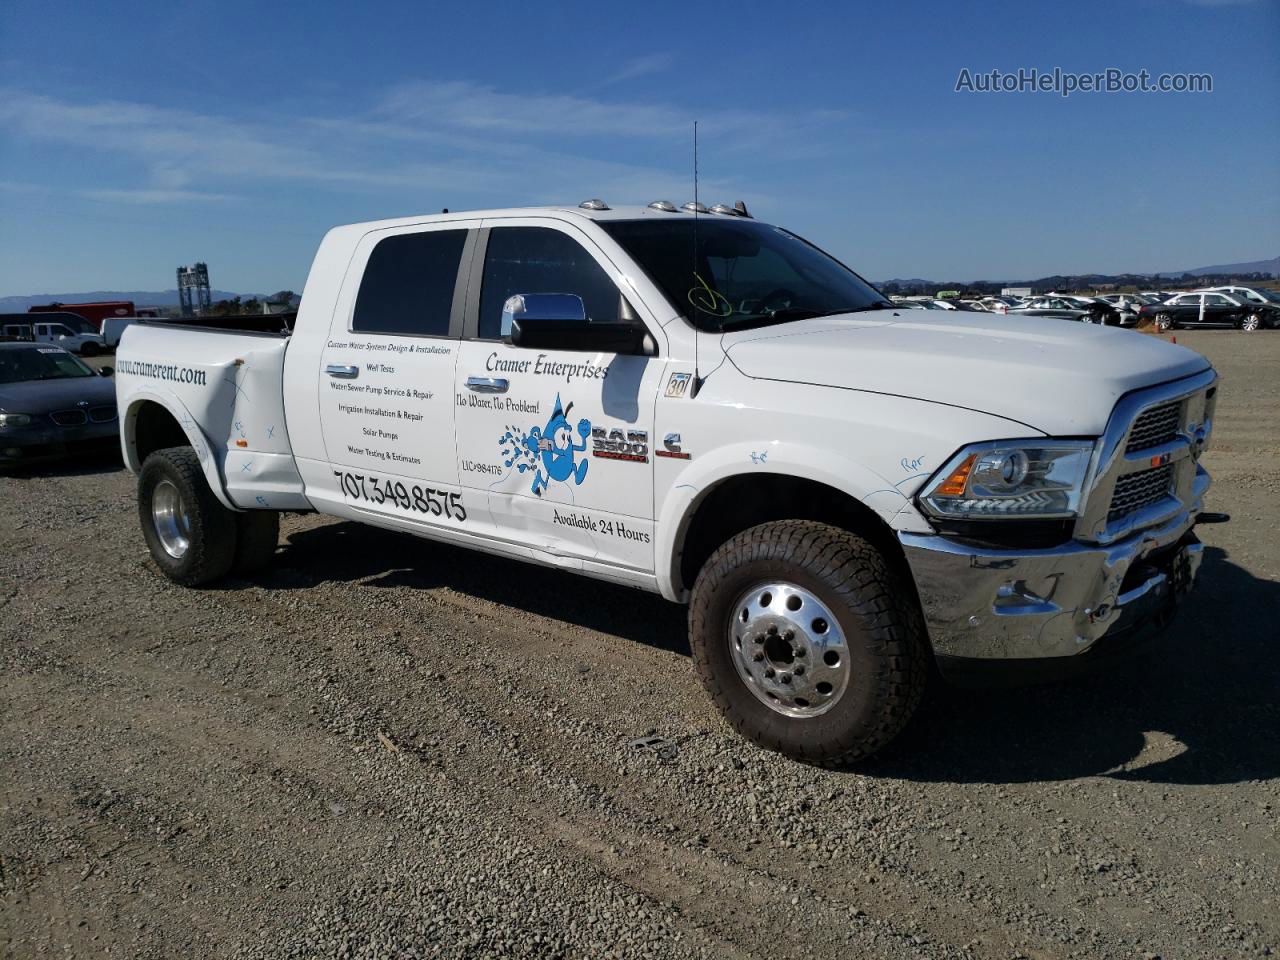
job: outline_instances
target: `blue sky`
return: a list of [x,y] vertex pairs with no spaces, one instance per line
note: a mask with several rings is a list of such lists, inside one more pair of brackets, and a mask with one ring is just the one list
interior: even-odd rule
[[[614,203],[690,199],[690,123],[699,118],[703,200],[746,200],[757,216],[792,227],[873,278],[1016,279],[1061,272],[1176,269],[1280,254],[1280,0],[1116,0],[1068,3],[632,3],[287,3],[6,0],[0,7],[0,295],[99,289],[172,288],[174,266],[204,258],[215,287],[248,292],[301,289],[317,240],[332,224],[439,210],[575,202],[595,195]],[[1210,73],[1215,87],[1209,94],[955,93],[958,73],[1020,68]]]

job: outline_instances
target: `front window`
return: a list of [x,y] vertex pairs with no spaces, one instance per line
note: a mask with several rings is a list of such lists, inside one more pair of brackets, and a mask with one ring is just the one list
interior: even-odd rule
[[620,292],[612,279],[580,243],[565,233],[545,227],[515,226],[494,228],[490,233],[486,249],[479,308],[478,338],[495,340],[504,334],[501,324],[504,304],[512,295],[554,293],[575,295],[581,298],[589,321],[610,322],[619,320]]
[[60,348],[52,347],[27,347],[25,348],[0,350],[0,384],[91,376],[95,375],[94,371],[78,359]]
[[810,243],[781,228],[746,220],[730,220],[715,217],[603,221],[598,224],[649,274],[673,305],[699,328],[716,331],[753,327],[846,312],[890,308],[894,305],[860,277]]

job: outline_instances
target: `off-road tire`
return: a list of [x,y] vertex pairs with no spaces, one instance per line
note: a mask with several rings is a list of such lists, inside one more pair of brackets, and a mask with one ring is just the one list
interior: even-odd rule
[[[717,549],[700,570],[693,589],[689,613],[690,639],[694,663],[702,683],[725,718],[742,735],[761,746],[819,766],[842,767],[874,755],[898,735],[918,708],[928,683],[930,656],[926,633],[914,592],[875,546],[853,533],[815,521],[785,520],[756,526],[740,533]],[[816,594],[835,614],[848,641],[851,664],[850,684],[837,704],[820,716],[793,718],[773,710],[754,695],[737,673],[730,650],[731,605],[756,583],[784,579]]]
[[[209,486],[194,450],[189,446],[159,449],[147,457],[139,474],[138,485],[139,519],[148,548],[155,563],[170,580],[185,586],[198,586],[218,580],[228,573],[236,556],[237,530],[236,515],[217,500]],[[156,485],[167,480],[178,489],[190,526],[189,545],[183,557],[173,558],[163,547],[153,521],[152,503]]]
[[279,536],[280,514],[274,511],[255,510],[235,515],[237,542],[231,572],[234,576],[246,577],[260,572],[270,564],[277,548]]

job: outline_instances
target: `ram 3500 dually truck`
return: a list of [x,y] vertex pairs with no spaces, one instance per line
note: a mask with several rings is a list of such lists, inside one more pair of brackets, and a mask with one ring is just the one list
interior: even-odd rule
[[1160,625],[1196,576],[1202,549],[1193,531],[1210,479],[1198,463],[1210,435],[1218,377],[1201,355],[1141,334],[1055,319],[900,310],[852,271],[799,236],[726,207],[685,212],[666,202],[617,210],[594,200],[577,207],[454,213],[336,227],[322,239],[291,335],[139,323],[125,330],[116,370],[125,461],[137,475],[141,526],[154,561],[169,578],[190,586],[262,567],[276,548],[280,511],[315,511],[633,586],[688,605],[692,657],[705,687],[736,730],[760,744],[815,763],[842,764],[874,753],[899,732],[918,705],[934,662],[946,673],[979,663],[1074,664],[1124,643],[1138,625]]

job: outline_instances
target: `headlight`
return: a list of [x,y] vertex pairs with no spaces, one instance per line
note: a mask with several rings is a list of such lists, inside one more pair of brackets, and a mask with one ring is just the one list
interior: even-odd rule
[[942,518],[967,519],[1065,518],[1079,513],[1083,485],[1094,445],[1087,441],[1030,441],[997,442],[972,445],[961,450],[926,484],[919,498],[928,511]]
[[22,426],[30,424],[32,419],[30,415],[18,413],[0,413],[0,429]]

